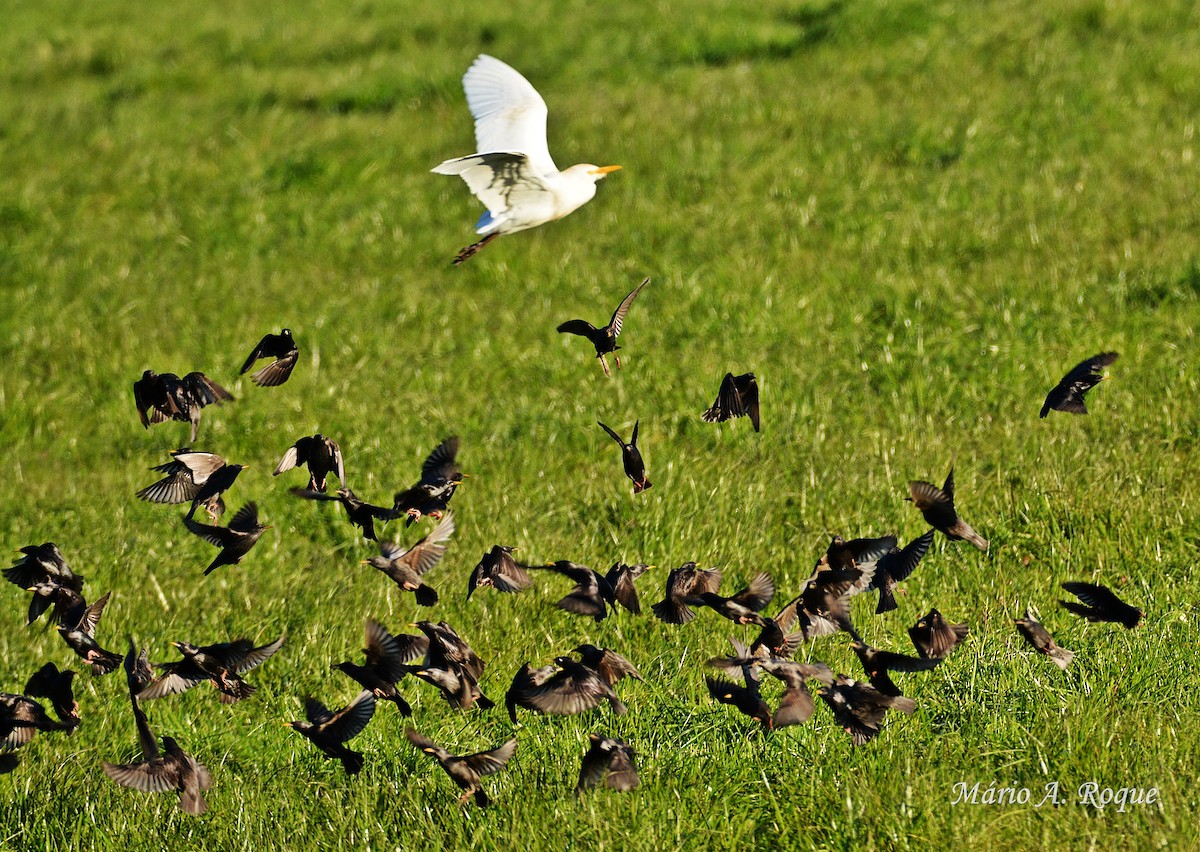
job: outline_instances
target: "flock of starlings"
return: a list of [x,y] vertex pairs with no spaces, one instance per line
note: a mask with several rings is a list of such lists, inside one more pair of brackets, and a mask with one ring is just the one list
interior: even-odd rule
[[[731,705],[768,731],[805,722],[816,709],[809,681],[857,746],[878,735],[887,710],[915,711],[890,674],[925,672],[940,664],[968,634],[968,624],[952,624],[934,608],[908,630],[917,656],[874,648],[864,641],[851,621],[851,601],[862,592],[878,591],[877,614],[897,609],[894,592],[923,559],[937,531],[986,551],[989,543],[958,515],[952,469],[941,487],[925,481],[910,481],[908,497],[932,529],[901,548],[895,536],[832,541],[798,594],[773,616],[763,614],[777,594],[773,579],[762,571],[729,597],[719,593],[723,573],[690,562],[668,573],[663,600],[650,607],[661,622],[677,625],[692,621],[697,607],[760,631],[749,645],[731,638],[732,654],[707,661],[722,674],[705,678],[715,701]],[[459,253],[456,266],[472,256],[493,237],[562,217],[593,197],[595,181],[617,167],[576,166],[557,173],[545,147],[545,105],[524,77],[497,60],[481,56],[463,78],[481,153],[441,164],[435,171],[460,175],[489,209],[477,227],[484,239]],[[420,634],[393,634],[376,621],[367,620],[365,660],[332,665],[362,687],[356,698],[333,712],[311,696],[305,703],[306,719],[286,723],[351,775],[362,770],[364,756],[345,745],[368,725],[381,699],[408,717],[413,712],[397,686],[408,676],[435,687],[451,706],[465,711],[495,707],[480,686],[486,664],[449,623],[417,621]],[[349,488],[338,443],[318,433],[287,447],[273,475],[305,465],[309,483],[291,493],[309,500],[338,502],[364,539],[376,541],[376,522],[435,520],[433,528],[410,548],[385,540],[368,561],[423,607],[436,606],[439,595],[425,577],[441,560],[456,529],[448,504],[464,476],[457,464],[459,440],[451,436],[429,454],[416,484],[394,495],[391,505],[368,504]],[[244,638],[201,646],[175,641],[181,660],[154,664],[131,641],[123,659],[142,760],[126,764],[102,763],[103,771],[118,784],[145,792],[175,791],[185,813],[203,814],[211,773],[168,735],[155,739],[142,704],[210,682],[223,704],[246,700],[256,689],[242,677],[284,647],[283,636],[260,647]],[[217,525],[228,493],[245,466],[228,463],[215,453],[182,449],[154,469],[165,476],[136,493],[141,499],[161,504],[188,504],[184,527],[220,550],[203,574],[246,558],[265,529],[253,501],[238,508],[226,526]],[[109,593],[87,604],[83,582],[54,543],[25,546],[4,577],[31,594],[26,620],[30,626],[47,613],[67,645],[100,677],[121,667],[122,656],[103,647],[95,636]],[[556,716],[588,712],[607,702],[615,715],[627,711],[615,688],[624,677],[642,678],[635,666],[615,650],[582,644],[541,669],[525,664],[514,675],[504,701],[514,724],[519,708]],[[605,575],[572,561],[526,566],[513,557],[514,548],[498,544],[482,557],[468,580],[467,599],[481,586],[512,594],[529,588],[533,569],[557,572],[575,584],[556,607],[601,622],[618,603],[634,615],[642,613],[635,581],[652,566],[617,563]],[[0,773],[17,769],[17,751],[39,731],[73,733],[82,720],[72,689],[75,672],[48,661],[30,677],[21,694],[0,693]],[[202,408],[233,400],[225,389],[198,371],[180,376],[146,370],[133,388],[142,426],[171,421],[190,423],[189,445],[197,440]],[[463,793],[460,801],[490,802],[480,779],[502,769],[517,749],[515,738],[489,750],[459,757],[410,727],[407,741],[436,760]],[[597,785],[627,791],[639,786],[634,749],[620,740],[596,733],[582,761],[576,793]],[[1084,394],[1100,382],[1117,353],[1096,354],[1073,368],[1047,395],[1040,417],[1054,410],[1086,415]],[[1062,608],[1090,619],[1136,627],[1143,614],[1104,586],[1076,581],[1062,586],[1080,601],[1061,601]],[[269,361],[250,377],[260,387],[282,386],[298,363],[300,350],[289,328],[263,337],[240,369],[244,375],[261,359]],[[759,391],[754,373],[727,374],[703,420],[719,422],[745,416],[760,430]],[[556,330],[588,338],[607,377],[609,354],[620,368],[617,340],[633,302],[650,281],[646,279],[624,298],[603,328],[575,318]],[[822,663],[791,660],[804,642],[845,632],[863,668],[866,682],[836,673]],[[1031,608],[1014,625],[1031,646],[1065,670],[1074,654],[1058,645]],[[623,469],[637,494],[652,486],[638,447],[638,422],[628,442],[603,423],[597,424],[621,446]],[[772,708],[761,686],[764,672],[784,685]],[[328,476],[337,477],[338,490],[328,493]],[[201,507],[213,524],[194,519]]]

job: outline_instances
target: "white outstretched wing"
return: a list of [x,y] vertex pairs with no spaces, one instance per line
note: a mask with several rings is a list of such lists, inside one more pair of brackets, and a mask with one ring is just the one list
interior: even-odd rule
[[558,171],[548,151],[546,130],[547,108],[543,99],[529,82],[517,71],[503,62],[488,55],[480,55],[465,73],[463,84],[469,108],[475,120],[477,153],[518,152],[527,155],[530,169],[537,175],[548,175]]
[[435,173],[461,176],[474,195],[487,206],[489,213],[484,215],[476,224],[477,233],[483,235],[495,232],[509,233],[536,226],[557,217],[555,193],[542,177],[533,170],[526,155],[514,152],[497,152],[476,155],[445,161],[433,169]]

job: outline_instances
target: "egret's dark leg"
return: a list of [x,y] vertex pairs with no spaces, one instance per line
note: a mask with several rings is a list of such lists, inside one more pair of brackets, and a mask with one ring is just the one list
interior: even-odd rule
[[490,233],[482,239],[460,250],[453,261],[455,267],[461,266],[464,262],[472,257],[488,244],[491,241],[499,235],[496,233]]

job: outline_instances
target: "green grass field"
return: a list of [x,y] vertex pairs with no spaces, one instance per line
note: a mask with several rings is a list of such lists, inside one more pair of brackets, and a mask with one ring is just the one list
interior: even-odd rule
[[[757,2],[394,4],[378,2],[87,4],[4,2],[0,32],[0,281],[0,527],[4,548],[55,540],[94,596],[114,592],[97,637],[121,653],[130,634],[160,661],[177,658],[168,642],[289,638],[280,654],[249,676],[260,692],[228,708],[207,687],[146,705],[155,732],[174,736],[214,774],[208,816],[187,818],[174,795],[142,795],[109,782],[99,762],[133,760],[137,742],[122,675],[76,679],[84,723],[74,737],[40,735],[0,783],[0,848],[124,848],[1194,848],[1197,768],[1198,414],[1200,32],[1192,2]],[[992,542],[987,555],[939,536],[891,615],[873,616],[874,595],[855,601],[855,624],[875,646],[911,652],[905,629],[932,606],[972,627],[966,644],[928,676],[900,676],[919,708],[856,749],[822,703],[808,724],[760,736],[751,721],[708,699],[703,662],[743,632],[709,612],[676,629],[648,615],[669,570],[688,560],[725,569],[729,590],[760,569],[775,576],[781,605],[797,592],[833,534],[918,536],[926,526],[905,500],[908,479],[940,481],[954,462],[961,514]],[[367,754],[366,770],[353,779],[286,727],[308,693],[341,707],[358,689],[329,664],[357,657],[367,616],[399,632],[423,616],[450,621],[489,663],[482,688],[499,702],[521,662],[540,664],[586,640],[626,653],[647,677],[621,686],[627,716],[520,717],[516,758],[488,784],[494,808],[459,807],[450,780],[401,736],[407,721],[385,704],[353,746]],[[558,162],[622,163],[590,204],[561,222],[498,240],[460,270],[449,265],[482,209],[460,181],[428,170],[475,145],[459,78],[481,51],[506,60],[532,81],[550,105],[550,147]],[[354,491],[379,503],[415,480],[424,457],[445,435],[460,434],[467,480],[453,501],[460,529],[430,580],[444,600],[426,612],[361,561],[375,552],[334,508],[290,497],[303,474],[268,475],[287,445],[318,430],[340,442]],[[239,398],[205,413],[197,446],[252,466],[227,497],[232,508],[254,498],[272,528],[242,564],[200,577],[214,550],[182,528],[179,510],[133,499],[188,433],[183,423],[140,428],[129,388],[144,369],[206,372]],[[553,608],[570,584],[547,573],[524,595],[465,594],[469,570],[493,543],[518,545],[525,561],[572,559],[604,570],[619,558],[659,566],[639,583],[646,616],[620,612],[601,624]],[[454,749],[480,751],[513,735],[504,710],[453,712],[429,686],[404,681],[416,728]],[[4,584],[0,691],[16,692],[45,660],[83,669],[54,632],[22,627],[28,594]],[[591,731],[625,738],[639,751],[640,790],[570,795]],[[605,380],[586,342],[553,331],[566,318],[603,319],[643,276],[653,278],[625,321],[622,370]],[[1101,581],[1147,612],[1139,630],[1085,623],[1056,606],[1064,580]],[[1082,416],[1036,417],[1045,393],[1078,360],[1109,348],[1122,354]],[[288,325],[303,349],[290,383],[262,390],[236,374],[256,340]],[[764,428],[700,422],[725,371],[758,373]],[[1030,601],[1076,661],[1065,673],[1027,649],[1011,623]],[[634,498],[599,418],[626,435],[637,418],[653,489]],[[1075,801],[1078,786],[1158,788],[1157,804],[1101,811]],[[1028,805],[953,805],[956,783],[1030,788]],[[844,636],[812,642],[800,654],[858,674]],[[1064,805],[1033,807],[1057,780]],[[430,528],[389,526],[406,543]]]

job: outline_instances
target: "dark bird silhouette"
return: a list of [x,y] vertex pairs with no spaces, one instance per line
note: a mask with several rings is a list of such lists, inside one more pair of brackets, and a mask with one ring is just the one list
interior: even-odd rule
[[640,421],[635,421],[630,442],[626,444],[621,437],[604,423],[596,421],[621,447],[624,472],[633,484],[635,495],[653,486],[648,479],[643,459],[637,445],[637,441]]
[[21,557],[15,560],[12,566],[2,571],[3,575],[7,580],[23,589],[28,589],[37,584],[46,582],[65,587],[76,592],[81,592],[84,582],[84,578],[74,573],[59,549],[53,542],[47,542],[40,545],[30,545],[20,548]]
[[634,582],[641,576],[653,567],[644,563],[629,565],[619,562],[614,564],[605,577],[608,585],[612,591],[613,597],[608,599],[609,604],[619,603],[630,612],[636,615],[641,613],[640,601]]
[[941,658],[927,658],[913,657],[877,649],[861,641],[855,641],[850,646],[858,657],[872,686],[883,694],[897,697],[903,693],[890,678],[889,672],[904,672],[908,673],[931,670],[941,662]]
[[532,580],[527,571],[528,567],[519,563],[511,556],[516,547],[510,546],[494,545],[490,551],[483,556],[470,575],[468,582],[467,601],[478,587],[491,587],[500,592],[516,593],[524,590],[532,584]]
[[392,509],[367,503],[358,498],[353,491],[347,488],[340,488],[332,495],[300,488],[294,488],[290,490],[294,496],[317,501],[331,501],[340,503],[345,510],[350,522],[361,530],[364,540],[377,541],[374,520],[386,521],[394,519],[396,516]]
[[182,449],[171,453],[173,460],[150,469],[168,474],[164,478],[138,491],[136,496],[145,501],[163,504],[181,504],[191,501],[188,517],[192,516],[197,506],[204,506],[211,519],[216,520],[225,509],[221,494],[231,486],[245,466],[239,465],[228,465],[222,457],[214,453],[194,452],[189,449]]
[[698,568],[696,562],[688,562],[678,568],[671,571],[666,582],[666,592],[663,600],[652,606],[652,610],[659,619],[669,624],[682,624],[690,621],[696,616],[686,603],[684,599],[696,597],[706,593],[715,593],[719,587],[722,577],[721,571],[717,569],[704,570]]
[[1039,417],[1045,418],[1051,409],[1078,414],[1088,414],[1084,399],[1085,394],[1106,378],[1102,370],[1118,359],[1118,352],[1107,352],[1092,356],[1072,368],[1048,394],[1040,411]]
[[529,701],[531,695],[559,671],[558,667],[554,665],[548,665],[534,670],[527,661],[522,666],[515,675],[505,697],[505,705],[511,720],[515,724],[517,720],[517,707],[524,707],[531,710],[538,710]]
[[982,551],[987,551],[989,542],[981,536],[959,517],[954,504],[954,468],[952,467],[942,488],[925,481],[910,481],[909,486],[911,497],[905,499],[912,502],[921,511],[926,522],[952,540],[966,540]]
[[229,642],[200,646],[185,642],[172,642],[184,658],[177,662],[156,664],[160,674],[138,694],[138,700],[150,700],[181,693],[205,681],[210,681],[218,691],[221,703],[231,703],[246,699],[256,691],[256,687],[245,682],[241,675],[259,666],[276,653],[284,643],[286,637],[282,636],[276,641],[256,648],[250,640],[244,638]]
[[573,715],[596,708],[604,701],[608,701],[615,715],[623,715],[627,708],[603,676],[595,670],[567,656],[559,656],[554,661],[559,670],[539,684],[535,684],[524,692],[518,705],[549,715]]
[[147,429],[151,423],[159,423],[171,420],[191,423],[189,444],[196,441],[202,409],[212,404],[218,404],[235,399],[227,391],[200,372],[190,372],[181,379],[173,373],[157,374],[151,370],[145,370],[142,377],[132,385],[141,424]]
[[938,610],[932,608],[929,613],[908,629],[908,633],[920,657],[939,659],[945,658],[970,632],[967,623],[949,624]]
[[204,814],[208,809],[203,793],[211,787],[211,776],[208,769],[185,752],[171,736],[162,737],[163,753],[148,757],[141,762],[121,765],[102,762],[103,772],[119,785],[143,792],[162,792],[175,791],[179,796],[179,808],[190,815]]
[[931,529],[921,536],[908,543],[903,549],[894,548],[878,559],[873,577],[867,590],[876,589],[880,592],[876,611],[876,615],[894,610],[898,607],[894,594],[896,586],[910,576],[928,550],[933,540],[935,531]]
[[[30,677],[24,688],[24,695],[35,698],[45,698],[49,700],[56,716],[63,722],[77,727],[81,719],[79,707],[73,696],[73,680],[76,674],[73,670],[59,670],[53,662],[48,662]],[[73,733],[74,727],[68,732]]]
[[414,625],[425,634],[428,640],[428,647],[421,667],[409,669],[411,674],[438,687],[444,699],[454,708],[469,709],[477,704],[482,709],[489,709],[495,705],[479,688],[478,681],[482,678],[485,666],[483,661],[463,638],[446,622],[433,623],[428,621],[419,621]]
[[836,720],[850,736],[854,745],[862,745],[878,735],[887,710],[891,709],[912,715],[916,705],[912,699],[902,696],[887,696],[868,684],[858,682],[839,673],[834,684],[821,689],[818,694],[832,710]]
[[307,721],[291,721],[282,723],[304,736],[318,748],[326,758],[340,760],[347,774],[357,774],[363,768],[364,760],[362,753],[347,748],[344,744],[361,732],[371,720],[376,708],[376,700],[372,691],[364,690],[350,703],[336,712],[331,712],[319,701],[310,697],[305,699],[305,712]]
[[14,754],[4,752],[0,752],[0,775],[6,774],[10,773],[16,769],[20,762],[19,757]]
[[609,649],[598,648],[594,645],[585,643],[577,646],[573,652],[580,655],[580,662],[585,666],[597,672],[605,682],[611,686],[615,686],[622,678],[627,676],[640,681],[644,680],[642,676],[628,659]]
[[395,494],[391,518],[407,516],[406,524],[410,525],[425,515],[440,519],[456,489],[466,476],[458,467],[456,460],[460,442],[456,435],[446,439],[433,450],[424,462],[419,481],[405,491]]
[[749,416],[755,432],[760,432],[759,391],[755,374],[747,373],[735,377],[732,373],[727,373],[723,379],[716,399],[713,405],[701,415],[705,422],[723,422],[735,417]]
[[367,619],[366,626],[365,664],[358,665],[348,661],[336,664],[332,668],[341,671],[373,693],[377,699],[393,701],[402,715],[409,716],[412,711],[410,706],[398,691],[397,684],[409,670],[408,664],[424,656],[428,648],[428,638],[403,634],[399,637],[393,635],[377,622]]
[[1143,611],[1125,603],[1113,592],[1105,586],[1082,582],[1064,582],[1062,588],[1077,597],[1082,603],[1060,600],[1060,605],[1071,612],[1084,617],[1093,622],[1114,622],[1122,624],[1127,630],[1137,627],[1143,615]]
[[38,732],[65,731],[71,733],[78,724],[76,720],[66,721],[56,721],[50,717],[41,704],[26,696],[6,693],[0,693],[0,750],[11,751],[28,744]]
[[804,663],[773,659],[768,659],[759,663],[762,669],[784,683],[786,687],[772,718],[772,728],[776,729],[792,725],[801,724],[808,720],[815,708],[815,702],[805,683],[809,679],[817,679],[828,687],[834,683],[834,675],[824,663]]
[[465,756],[455,756],[412,728],[407,728],[404,735],[416,748],[436,759],[446,773],[457,786],[464,791],[458,802],[463,803],[473,797],[477,806],[486,807],[491,803],[481,784],[481,777],[493,774],[502,769],[515,753],[516,742],[514,738],[491,750]]
[[273,472],[273,476],[277,476],[299,465],[306,465],[310,474],[307,490],[325,493],[327,489],[326,478],[331,473],[336,475],[342,488],[346,487],[343,456],[338,444],[331,439],[319,434],[300,438],[286,451]]
[[250,502],[240,508],[230,521],[228,527],[220,527],[202,524],[186,517],[183,522],[189,531],[211,544],[221,549],[217,556],[204,571],[205,576],[220,566],[238,564],[270,526],[259,523],[256,503]]
[[1032,609],[1027,608],[1024,617],[1014,621],[1018,631],[1035,650],[1047,656],[1057,665],[1064,670],[1068,667],[1074,656],[1074,652],[1060,647],[1038,619]]
[[52,608],[51,621],[59,625],[71,623],[71,614],[76,607],[87,608],[83,596],[78,592],[50,581],[36,583],[27,590],[33,594],[28,609],[26,625],[30,626],[48,609]]
[[614,353],[621,348],[616,341],[622,330],[623,322],[633,301],[645,286],[650,282],[650,278],[646,278],[622,300],[607,326],[598,328],[583,319],[574,319],[558,325],[556,331],[560,333],[569,333],[587,338],[593,345],[606,376],[611,375],[604,355],[613,353],[617,368],[621,367],[620,357]]
[[423,575],[441,561],[447,548],[447,544],[456,529],[453,514],[448,511],[435,529],[409,548],[405,549],[395,542],[380,542],[381,555],[365,560],[363,564],[370,564],[393,580],[401,590],[414,592],[418,605],[433,606],[438,600],[438,593],[422,579]]
[[556,572],[574,581],[575,585],[567,595],[556,602],[555,606],[567,612],[593,617],[597,623],[608,617],[608,608],[606,602],[615,599],[615,594],[605,577],[585,566],[566,560],[560,560],[546,565],[525,567]]
[[708,607],[737,624],[754,624],[762,626],[765,621],[757,614],[768,605],[775,595],[775,583],[767,572],[758,572],[751,579],[747,587],[742,589],[730,597],[724,597],[712,592],[703,592],[697,595],[683,598],[683,602],[687,605]]
[[752,666],[742,666],[745,679],[745,687],[726,679],[706,676],[705,680],[710,696],[721,703],[733,706],[745,715],[759,722],[764,731],[772,730],[773,716],[768,705],[761,694],[757,675],[752,670]]
[[621,740],[590,733],[589,737],[590,747],[583,757],[579,778],[574,791],[577,796],[585,790],[601,785],[620,791],[629,791],[637,788],[640,782],[637,774],[634,749]]
[[265,358],[272,358],[272,362],[261,368],[251,375],[252,382],[263,387],[272,387],[280,385],[288,380],[298,360],[299,351],[290,329],[284,327],[279,334],[267,333],[250,354],[240,370],[240,375],[249,371],[256,361]]
[[99,676],[111,673],[121,662],[121,656],[104,649],[97,643],[94,634],[111,593],[107,593],[88,607],[81,596],[64,616],[58,627],[58,631],[66,643],[78,656],[91,665],[93,675]]

